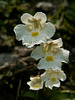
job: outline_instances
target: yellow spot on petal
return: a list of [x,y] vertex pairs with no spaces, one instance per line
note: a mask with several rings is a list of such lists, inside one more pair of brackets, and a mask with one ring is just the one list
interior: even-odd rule
[[39,33],[37,32],[32,32],[31,35],[33,37],[35,37],[39,35]]
[[49,61],[49,56],[47,56],[46,59],[46,61]]
[[38,88],[38,86],[33,86],[36,88]]
[[54,60],[53,56],[47,56],[46,59],[46,61],[53,61]]
[[33,43],[31,42],[33,41],[29,42],[29,43]]
[[56,81],[56,78],[51,78],[51,81],[54,82]]
[[50,56],[50,61],[53,61],[54,60],[53,56]]

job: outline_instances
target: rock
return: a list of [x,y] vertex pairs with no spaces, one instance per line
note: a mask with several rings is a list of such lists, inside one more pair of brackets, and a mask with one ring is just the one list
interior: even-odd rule
[[1,53],[0,56],[0,66],[7,65],[5,64],[10,64],[14,62],[15,62],[18,57],[19,56],[13,53]]
[[[14,50],[14,52],[6,53],[0,53],[0,66],[12,64],[18,62],[18,60],[23,58],[24,56],[26,58],[30,56],[31,51],[35,48],[31,48],[29,49],[24,46],[25,47],[21,46],[23,47],[18,46],[20,47],[15,47]],[[31,58],[28,58],[28,60],[29,59]],[[31,59],[31,60],[32,60],[33,59]]]
[[54,7],[52,3],[48,2],[39,2],[38,4],[37,2],[36,8],[39,9],[43,10],[44,11],[52,11],[50,10],[54,9]]
[[29,56],[32,51],[34,48],[27,48],[24,46],[20,46],[22,47],[15,47],[15,50],[17,54],[21,57]]

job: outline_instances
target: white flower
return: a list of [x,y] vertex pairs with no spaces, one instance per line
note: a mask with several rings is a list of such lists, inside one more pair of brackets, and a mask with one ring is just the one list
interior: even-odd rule
[[37,68],[39,69],[43,69],[48,70],[46,69],[53,68],[51,69],[55,70],[61,67],[61,62],[63,62],[67,63],[68,61],[69,55],[69,51],[62,48],[59,47],[61,47],[63,43],[61,38],[60,38],[56,40],[51,40],[46,42],[48,43],[45,43],[37,47],[36,48],[36,49],[32,51],[31,56],[32,57],[36,59],[37,60],[41,58],[41,59],[38,64]]
[[30,80],[32,80],[26,83],[30,86],[31,91],[32,90],[38,90],[43,88],[43,83],[40,78],[40,76],[35,76],[37,77],[30,77]]
[[45,86],[51,89],[53,88],[51,87],[60,87],[60,81],[58,80],[64,81],[66,79],[66,75],[65,74],[61,69],[56,69],[58,70],[54,71],[50,69],[46,70],[41,76],[41,79],[44,83],[45,81]]
[[17,25],[14,29],[14,31],[16,35],[17,40],[20,40],[18,41],[22,40],[23,45],[25,45],[29,48],[35,46],[33,45],[38,44],[46,42],[46,39],[50,39],[54,34],[55,33],[55,29],[54,25],[49,22],[47,24],[46,21],[47,19],[45,14],[41,12],[37,12],[34,16],[30,15],[31,14],[26,13],[21,16],[21,21],[24,23],[22,24]]

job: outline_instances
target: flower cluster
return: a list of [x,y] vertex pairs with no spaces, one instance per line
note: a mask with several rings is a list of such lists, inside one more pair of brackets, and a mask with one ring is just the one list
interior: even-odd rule
[[30,89],[34,90],[38,90],[43,88],[43,83],[45,83],[45,87],[47,87],[51,89],[52,89],[53,86],[58,87],[60,86],[60,81],[58,80],[64,81],[66,79],[66,75],[65,74],[62,70],[61,68],[62,64],[62,62],[67,63],[68,63],[69,53],[69,51],[65,49],[62,48],[63,44],[62,40],[61,38],[54,40],[51,39],[51,38],[55,33],[55,27],[52,23],[48,22],[46,24],[47,19],[45,14],[41,12],[37,12],[33,17],[31,14],[26,13],[21,16],[21,20],[23,24],[21,24],[17,25],[14,29],[14,31],[16,35],[16,39],[20,41],[21,40],[22,40],[22,44],[29,48],[33,47],[35,45],[39,44],[39,46],[38,46],[32,51],[31,56],[32,57],[37,60],[39,59],[39,64],[38,62],[37,68],[41,70],[42,69],[46,70],[45,71],[44,73],[38,76],[32,77],[30,77],[30,80],[32,80],[26,83],[30,86]]

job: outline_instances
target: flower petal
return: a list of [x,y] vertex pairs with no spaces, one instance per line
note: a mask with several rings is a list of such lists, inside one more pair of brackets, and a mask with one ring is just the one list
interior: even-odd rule
[[28,81],[27,84],[30,85],[31,85],[31,81]]
[[57,82],[52,85],[52,87],[60,87],[60,81],[58,79]]
[[32,51],[31,56],[32,57],[36,59],[37,61],[40,57],[41,59],[44,55],[42,51],[42,46],[39,46],[37,47]]
[[53,43],[57,44],[57,47],[61,47],[63,44],[62,39],[60,37],[59,39],[53,40]]
[[49,22],[44,24],[44,30],[43,28],[42,33],[46,34],[47,39],[49,39],[54,35],[55,31],[55,26]]
[[58,77],[61,81],[64,81],[66,78],[66,74],[62,71],[60,70]]
[[46,81],[49,79],[49,76],[46,70],[42,75],[41,73],[41,81],[45,82]]
[[46,35],[41,31],[43,30],[36,29],[36,31],[40,34],[36,37],[33,37],[33,42],[37,44],[44,43],[46,42]]
[[62,48],[60,48],[58,53],[57,56],[59,60],[60,58],[61,62],[63,62],[68,63],[69,59],[69,53],[71,53],[67,50]]
[[15,25],[14,31],[16,35],[16,39],[20,41],[21,39],[22,41],[22,39],[26,34],[27,36],[28,31],[26,25],[20,24],[16,26]]
[[38,36],[34,37],[31,36],[32,44],[31,42],[30,46],[28,46],[29,48],[35,45],[36,44],[45,43],[46,41],[45,35],[38,29],[32,31],[34,32],[38,32],[39,33]]
[[44,21],[45,23],[47,19],[45,14],[41,12],[38,12],[33,16],[37,19],[41,19],[42,24]]
[[38,69],[45,69],[46,70],[50,68],[53,70],[55,70],[59,68],[61,68],[61,61],[60,63],[59,59],[55,59],[54,61],[50,62],[51,61],[47,62],[46,59],[47,58],[42,58],[39,62],[37,66]]
[[31,85],[29,89],[32,90],[38,90],[43,88],[43,82],[41,82],[40,87],[39,85],[36,89],[34,85],[34,87],[32,86]]
[[43,83],[40,79],[40,76],[35,76],[37,77],[31,77],[30,80],[32,80],[26,83],[29,85],[31,90],[38,90],[43,88]]
[[32,15],[28,13],[24,13],[21,17],[21,21],[25,24],[29,24],[28,19],[32,19],[34,17]]
[[27,47],[31,46],[32,48],[31,44],[32,46],[32,37],[29,35],[24,35],[22,38],[22,44],[27,46]]
[[58,79],[54,82],[51,82],[51,80],[46,81],[45,86],[51,89],[53,88],[51,87],[60,87],[60,81]]
[[[37,30],[33,30],[32,32],[29,31],[28,30],[28,35],[26,35],[22,37],[23,43],[23,45],[25,45],[29,48],[33,47],[35,44],[45,43],[46,41],[45,34],[44,36],[42,32],[41,34],[41,32],[38,28]],[[31,34],[33,32],[37,32],[39,33],[38,36],[32,37]],[[42,39],[41,40],[41,38],[42,38]],[[26,41],[27,41],[27,42],[26,43]]]

